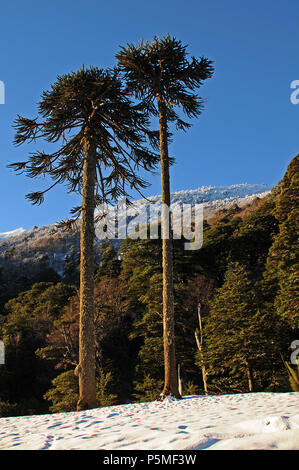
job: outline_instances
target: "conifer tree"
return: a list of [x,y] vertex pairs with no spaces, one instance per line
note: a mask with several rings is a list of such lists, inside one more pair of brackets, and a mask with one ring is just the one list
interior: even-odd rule
[[[94,300],[94,214],[96,203],[105,204],[116,200],[122,196],[127,196],[126,185],[139,191],[146,186],[146,182],[135,173],[138,168],[153,169],[158,160],[156,155],[146,147],[148,142],[156,144],[156,133],[148,130],[148,120],[139,107],[133,107],[124,90],[115,70],[104,71],[95,67],[92,67],[58,77],[51,89],[43,93],[38,108],[38,118],[30,119],[19,116],[15,124],[16,128],[15,143],[20,145],[26,142],[34,142],[39,138],[55,144],[56,150],[50,154],[40,151],[32,152],[26,161],[10,164],[11,168],[32,178],[40,176],[50,176],[54,182],[48,189],[31,193],[26,196],[34,204],[41,204],[47,191],[60,183],[65,183],[70,191],[79,193],[82,197],[82,205],[72,211],[76,219],[81,215],[80,300],[80,356],[77,370],[79,379],[79,393],[78,410],[96,407],[95,357]],[[63,222],[63,227],[71,227],[75,219],[70,219]]]
[[[222,374],[226,371],[238,371],[247,383],[249,392],[255,391],[255,371],[260,363],[270,357],[270,350],[274,348],[273,335],[270,328],[274,329],[273,320],[260,312],[257,285],[249,279],[248,272],[238,263],[231,263],[228,268],[223,286],[217,290],[214,298],[211,304],[210,313],[206,320],[204,327],[205,344],[202,352],[205,363],[208,367],[211,374]],[[202,357],[199,363],[201,365]]]
[[186,130],[191,125],[181,119],[176,108],[180,108],[189,118],[199,116],[203,108],[203,100],[194,93],[213,72],[212,62],[206,58],[197,59],[193,57],[189,63],[187,56],[186,47],[178,40],[168,35],[162,39],[154,38],[153,42],[141,42],[137,47],[130,43],[126,48],[122,47],[117,56],[119,66],[125,77],[128,91],[137,98],[142,100],[144,108],[150,113],[159,118],[160,140],[160,153],[162,200],[162,208],[163,282],[163,322],[165,382],[162,395],[172,394],[179,398],[175,352],[174,315],[172,240],[170,226],[170,177],[169,173],[171,160],[168,152],[169,134],[169,124],[173,122],[178,129]]
[[270,249],[267,264],[267,269],[265,275],[266,282],[268,286],[272,286],[273,295],[275,295],[274,308],[283,320],[294,330],[299,329],[299,261],[298,257],[299,249],[298,197],[299,191],[299,154],[292,159],[282,180],[276,189],[276,196],[275,207],[273,212],[279,223],[279,230]]

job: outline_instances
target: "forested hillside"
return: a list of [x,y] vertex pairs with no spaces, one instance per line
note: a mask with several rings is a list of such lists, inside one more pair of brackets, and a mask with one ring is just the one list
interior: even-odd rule
[[[174,240],[174,282],[177,360],[180,365],[184,394],[216,394],[258,391],[290,391],[288,375],[282,360],[289,360],[291,342],[298,337],[299,318],[298,313],[298,173],[299,155],[291,161],[283,180],[266,196],[242,207],[236,206],[220,210],[204,222],[204,241],[202,249],[195,251],[184,251],[184,238]],[[24,263],[15,263],[13,272],[8,279],[4,265],[0,279],[1,312],[0,337],[5,342],[6,362],[0,368],[0,416],[75,410],[78,397],[76,367],[78,363],[79,277],[79,257],[76,244],[69,243],[69,253],[58,274],[46,260],[30,278],[24,273]],[[109,241],[100,243],[97,248],[98,260],[95,276],[97,357],[97,394],[98,406],[158,399],[163,382],[162,291],[161,240],[133,240],[128,238],[123,241],[119,254]],[[15,276],[19,284],[17,295],[9,287]],[[5,253],[7,259],[14,256],[13,249]]]
[[[80,225],[78,221],[73,227],[72,231],[65,231],[56,224],[39,227],[35,226],[31,230],[17,229],[11,232],[0,233],[0,271],[2,275],[2,284],[4,297],[0,297],[0,305],[37,282],[42,281],[54,282],[58,280],[57,274],[69,282],[69,277],[75,275],[72,271],[72,263],[79,264],[80,242]],[[204,218],[208,220],[220,209],[226,209],[236,204],[242,208],[258,197],[262,198],[272,189],[266,185],[252,185],[246,183],[232,186],[214,187],[204,187],[193,190],[180,191],[172,194],[172,206],[174,210],[184,204],[203,204],[204,210]],[[148,199],[136,200],[131,207],[126,208],[126,226],[121,228],[130,231],[130,223],[137,214],[141,214],[141,219],[145,219],[150,211],[152,219],[156,220],[161,209],[161,196],[153,196]],[[119,251],[120,240],[115,239],[113,243],[116,250]],[[120,215],[119,219],[123,218],[124,210],[120,208]],[[98,261],[99,255],[96,251],[95,255]]]

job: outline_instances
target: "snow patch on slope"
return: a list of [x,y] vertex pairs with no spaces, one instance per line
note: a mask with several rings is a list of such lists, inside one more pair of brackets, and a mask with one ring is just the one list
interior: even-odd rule
[[12,237],[22,235],[25,231],[26,233],[26,229],[22,227],[15,229],[11,231],[5,232],[0,233],[0,239],[4,239]]
[[[205,186],[192,190],[184,190],[172,193],[171,198],[171,203],[174,210],[183,204],[188,204],[192,205],[199,204],[203,204],[206,215],[215,210],[226,208],[235,203],[241,206],[248,204],[256,197],[263,197],[271,191],[272,186],[264,184],[252,184],[244,183],[230,186]],[[149,205],[154,208],[152,213],[154,217],[160,211],[161,197],[162,196],[159,195],[134,201],[132,206],[127,210],[127,216],[132,216],[143,211]],[[35,234],[37,236],[45,236],[56,230],[54,223],[36,230],[29,231],[22,227],[14,230],[0,233],[0,240],[10,238],[19,237],[23,235],[27,236]]]

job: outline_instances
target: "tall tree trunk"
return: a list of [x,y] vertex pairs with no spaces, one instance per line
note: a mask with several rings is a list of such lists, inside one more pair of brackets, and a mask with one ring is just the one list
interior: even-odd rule
[[81,247],[80,274],[80,315],[79,338],[79,363],[78,367],[79,387],[79,399],[77,405],[77,411],[96,407],[96,390],[95,367],[95,330],[94,319],[95,315],[94,304],[94,220],[95,198],[96,156],[95,149],[86,137],[85,144],[85,152],[83,182],[82,215],[81,218],[81,239],[80,243]]
[[[201,305],[199,302],[198,307],[198,313],[199,329],[199,333],[196,329],[195,333],[195,337],[198,349],[200,353],[202,353],[203,339],[203,330],[202,326],[201,309]],[[204,386],[205,395],[209,395],[208,394],[207,375],[205,365],[203,364],[201,368],[202,370],[202,375]]]
[[165,377],[164,388],[162,394],[164,396],[171,394],[178,398],[180,397],[178,386],[175,351],[174,313],[173,280],[173,258],[172,235],[170,220],[170,187],[169,164],[167,133],[167,119],[165,106],[158,96],[160,140],[161,175],[162,197],[162,219],[161,223],[162,231],[162,250],[163,272],[163,326],[164,348],[164,365]]

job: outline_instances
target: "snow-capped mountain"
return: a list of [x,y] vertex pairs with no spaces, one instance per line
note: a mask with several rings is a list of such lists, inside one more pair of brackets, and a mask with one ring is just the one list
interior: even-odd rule
[[[194,190],[184,190],[172,193],[171,198],[171,204],[174,211],[179,205],[186,204],[192,205],[199,204],[204,204],[204,217],[208,218],[210,213],[220,209],[227,208],[234,204],[238,204],[241,207],[248,204],[256,197],[263,197],[272,189],[271,186],[264,184],[251,184],[246,183],[229,186],[204,186]],[[146,207],[150,206],[151,210],[155,206],[153,210],[152,215],[158,214],[160,210],[161,196],[157,195],[135,201],[131,207],[126,209],[126,213],[130,217],[142,212]],[[29,231],[23,228],[18,228],[14,230],[0,233],[0,240],[17,237],[21,242],[21,238],[24,242],[33,231],[37,232],[40,236],[44,236],[45,232],[50,232],[57,231],[55,224],[51,225]],[[1,241],[0,243],[0,252],[1,250]]]
[[[224,200],[231,200],[230,202],[234,203],[243,198],[253,196],[257,196],[271,190],[271,186],[264,184],[252,184],[244,183],[230,186],[205,186],[192,190],[184,190],[172,193],[171,200],[171,204],[180,203],[192,204],[209,203]],[[154,202],[159,202],[162,196],[153,196],[148,199]]]
[[[79,224],[74,232],[66,233],[53,224],[38,228],[36,227],[31,230],[20,228],[12,231],[0,233],[0,267],[14,266],[18,268],[22,265],[27,275],[32,266],[45,261],[59,273],[62,273],[65,257],[71,250],[79,251]],[[203,217],[207,220],[215,215],[218,210],[227,209],[236,203],[240,208],[248,205],[255,199],[265,197],[271,190],[270,186],[263,184],[247,184],[228,186],[215,186],[203,187],[193,190],[186,190],[173,193],[171,199],[171,207],[174,212],[185,204],[189,204],[193,207],[197,204],[203,204]],[[121,219],[122,234],[132,233],[138,223],[153,222],[158,219],[161,211],[161,196],[153,196],[146,199],[141,199],[134,202],[132,206],[123,208],[119,207],[118,214],[118,223]],[[113,242],[118,249],[122,240],[116,238]],[[99,236],[99,230],[95,232]],[[150,212],[150,219],[147,217]]]
[[0,233],[0,239],[5,239],[11,237],[17,236],[23,234],[26,230],[27,229],[21,227],[16,229],[15,229],[11,231],[5,232]]

